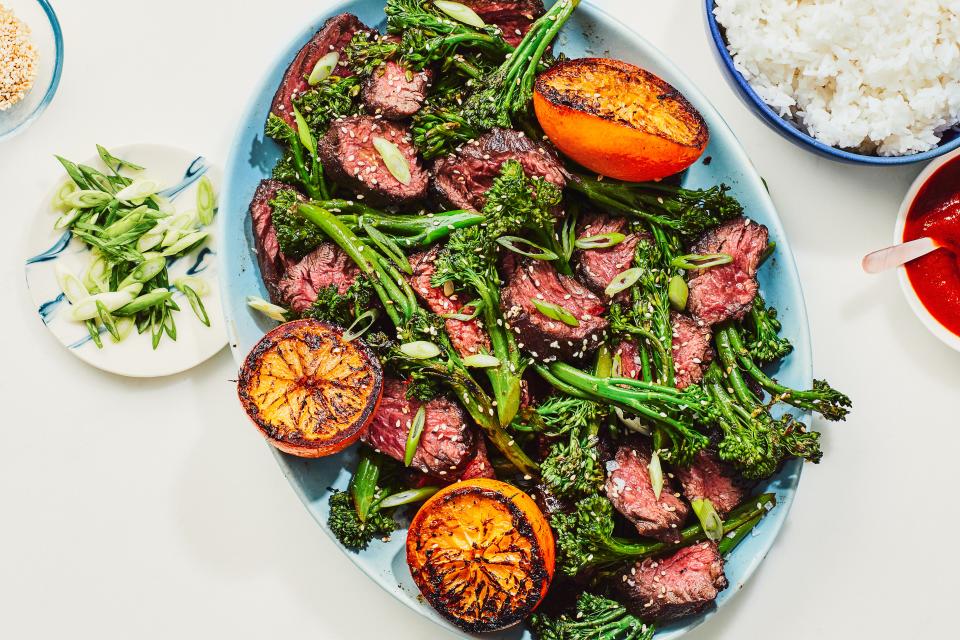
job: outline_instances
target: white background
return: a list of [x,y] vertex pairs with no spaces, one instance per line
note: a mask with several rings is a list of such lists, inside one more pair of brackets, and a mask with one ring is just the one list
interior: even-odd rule
[[[30,218],[38,201],[59,175],[53,153],[83,159],[97,143],[161,142],[184,146],[222,163],[247,98],[280,47],[323,10],[324,2],[301,0],[250,2],[64,0],[56,3],[66,38],[67,60],[59,95],[41,120],[22,136],[0,145],[0,206],[6,246],[0,253],[3,290],[0,437],[0,638],[389,638],[398,640],[449,637],[367,581],[316,526],[282,478],[266,446],[244,417],[235,398],[235,366],[227,350],[187,375],[152,381],[129,381],[93,370],[68,354],[44,329],[26,295],[22,266],[28,225],[51,223]],[[707,38],[699,0],[608,0],[605,5],[669,55],[726,117],[769,185],[797,254],[812,323],[816,372],[853,396],[856,410],[845,424],[825,425],[825,461],[807,468],[791,517],[765,563],[732,604],[689,637],[693,639],[947,637],[954,628],[959,559],[952,543],[959,522],[954,461],[960,442],[960,354],[949,351],[922,328],[901,297],[894,275],[867,278],[857,268],[860,255],[889,242],[899,201],[919,168],[864,169],[818,159],[784,141],[750,114],[725,83]]]

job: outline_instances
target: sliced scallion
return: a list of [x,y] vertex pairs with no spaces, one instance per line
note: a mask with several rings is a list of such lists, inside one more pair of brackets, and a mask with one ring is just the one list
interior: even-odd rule
[[412,180],[412,176],[409,164],[406,158],[396,144],[382,137],[374,136],[372,139],[373,145],[383,160],[384,164],[393,177],[402,184],[409,185]]
[[166,259],[161,255],[145,260],[135,267],[125,279],[118,285],[118,289],[122,289],[128,285],[134,283],[145,283],[151,280],[166,268]]
[[54,269],[55,275],[59,286],[68,301],[72,304],[76,304],[90,296],[90,293],[77,276],[59,262],[57,262]]
[[207,176],[202,176],[198,183],[198,186],[196,199],[197,203],[197,214],[200,222],[205,225],[209,225],[213,222],[216,206],[216,198],[212,183]]
[[688,301],[689,289],[685,280],[682,276],[676,275],[670,278],[668,286],[668,298],[672,308],[677,311],[681,312],[685,310]]
[[413,341],[415,342],[404,343],[399,346],[399,350],[405,355],[414,359],[429,359],[440,355],[441,351],[437,345],[431,342],[425,341]]
[[412,463],[423,432],[426,411],[424,406],[420,406],[411,423],[406,442],[404,460],[404,465],[409,467]]
[[110,312],[106,307],[103,302],[98,300],[96,301],[97,315],[98,320],[103,324],[115,342],[119,342],[121,338],[113,318]]
[[132,316],[145,310],[156,307],[161,309],[173,294],[169,290],[161,288],[157,288],[145,294],[138,296],[126,305],[113,311],[114,315],[119,316]]
[[671,263],[671,267],[687,270],[703,270],[731,263],[734,259],[730,254],[717,253],[715,254],[690,254],[679,256],[673,259]]
[[121,342],[131,334],[136,324],[134,319],[130,317],[121,317],[113,319],[117,333],[116,336],[111,336],[114,342],[117,343]]
[[414,489],[410,489],[398,492],[383,499],[379,504],[381,509],[387,509],[404,505],[423,501],[435,494],[441,487],[429,486]]
[[294,106],[294,115],[297,126],[298,137],[305,148],[310,151],[311,156],[316,155],[316,141],[308,124],[298,109]]
[[[515,236],[502,236],[497,238],[496,242],[510,251],[529,258],[547,261],[556,260],[559,256],[554,252],[523,238]],[[523,249],[519,245],[526,245],[534,250]]]
[[720,540],[723,536],[724,530],[723,522],[712,503],[709,499],[701,498],[691,499],[691,506],[697,516],[703,530],[708,539],[715,542]]
[[183,286],[187,286],[194,290],[199,296],[203,297],[210,293],[210,287],[208,283],[205,279],[194,276],[181,276],[174,281],[174,286],[178,287]]
[[77,190],[76,184],[71,180],[66,180],[57,190],[51,202],[51,206],[54,210],[65,211],[71,207],[65,202],[66,198]]
[[253,309],[261,313],[271,319],[281,322],[287,322],[287,309],[271,303],[259,297],[253,296],[248,296],[246,300],[248,306]]
[[664,486],[664,477],[658,452],[654,451],[651,456],[651,460],[648,466],[649,477],[656,499],[659,500]]
[[555,304],[531,298],[530,301],[541,314],[551,319],[556,320],[573,327],[578,327],[580,324],[579,320],[569,311],[563,307]]
[[209,235],[208,231],[199,230],[181,237],[175,244],[163,250],[162,255],[167,256],[176,255],[189,249],[200,243]]
[[99,293],[89,296],[75,304],[71,309],[71,316],[74,321],[83,321],[95,319],[98,315],[98,303],[101,303],[108,311],[113,312],[121,308],[129,303],[134,299],[134,295],[127,291],[120,291],[110,292]]
[[57,230],[61,230],[67,228],[78,218],[81,212],[80,209],[73,208],[60,215],[54,224],[54,228]]
[[642,274],[641,268],[631,268],[622,272],[613,278],[604,291],[605,295],[612,297],[625,290],[630,288],[638,281]]
[[583,249],[598,249],[609,248],[617,245],[624,241],[626,237],[625,234],[617,232],[612,232],[608,233],[600,234],[584,237],[576,240],[575,243],[576,248]]
[[333,51],[326,54],[319,59],[308,77],[308,85],[315,86],[330,76],[339,62],[339,52]]
[[[482,310],[482,302],[478,299],[467,303],[461,307],[460,311],[456,313],[446,314],[441,315],[442,318],[462,321],[467,322],[471,321],[478,317]],[[470,313],[463,313],[467,309],[471,309]]]
[[156,180],[148,179],[140,179],[134,181],[116,193],[116,199],[127,202],[145,199],[157,193],[160,189],[160,185]]
[[461,3],[448,0],[434,0],[434,5],[442,12],[455,20],[473,27],[480,28],[484,27],[485,23],[479,15],[471,8]]
[[490,368],[500,366],[501,360],[493,355],[485,354],[474,354],[462,359],[465,366],[473,368]]
[[357,317],[347,330],[343,333],[343,341],[350,342],[361,337],[373,326],[379,314],[376,309],[370,309]]
[[191,287],[187,284],[179,282],[174,286],[187,298],[196,317],[206,326],[211,326],[211,322],[203,304],[199,294]]
[[86,209],[101,206],[113,200],[113,196],[102,191],[96,190],[77,190],[64,197],[63,201],[66,206],[79,209]]

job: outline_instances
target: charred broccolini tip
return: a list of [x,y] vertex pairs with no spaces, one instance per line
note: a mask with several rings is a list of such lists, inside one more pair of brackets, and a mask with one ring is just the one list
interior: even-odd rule
[[544,435],[555,437],[557,441],[552,444],[546,457],[541,463],[541,480],[555,496],[575,499],[598,493],[603,487],[605,476],[597,447],[600,426],[607,413],[601,405],[592,401],[560,395],[553,395],[537,406],[536,411],[543,426]]
[[674,464],[685,466],[689,465],[697,453],[710,444],[707,435],[699,430],[701,425],[714,425],[719,418],[719,414],[704,389],[696,385],[689,386],[682,390],[630,378],[608,377],[597,377],[560,361],[547,366],[536,365],[537,372],[557,390],[576,397],[589,399],[607,405],[611,404],[646,421],[660,430],[663,458]]
[[704,385],[722,416],[718,423],[723,436],[717,447],[719,457],[735,466],[745,478],[756,480],[766,478],[774,474],[785,459],[799,458],[818,463],[822,456],[819,441],[819,433],[806,431],[803,425],[787,414],[775,420],[754,396],[738,372],[732,371],[726,376],[717,363],[713,363],[705,374]]
[[437,9],[433,3],[423,0],[388,0],[386,8],[388,37],[364,31],[356,33],[344,50],[344,55],[350,68],[361,77],[369,75],[387,60],[394,60],[413,70],[421,70],[432,64],[447,61],[462,51],[469,51],[496,58],[503,58],[514,49],[502,36],[499,29],[492,25],[476,27],[454,20]]
[[781,324],[777,317],[777,310],[772,307],[768,307],[761,295],[756,296],[748,321],[744,323],[744,331],[747,336],[745,345],[756,363],[761,364],[771,363],[784,358],[792,352],[793,346],[788,339],[780,336]]
[[478,134],[496,127],[513,128],[515,119],[527,115],[532,97],[535,78],[548,47],[579,4],[579,0],[558,0],[545,14],[536,20],[522,40],[499,67],[473,82],[455,108],[451,105],[444,109],[429,110],[428,115],[417,119],[414,126],[414,143],[427,158],[451,152],[458,146],[474,138]]
[[652,640],[655,630],[654,626],[629,613],[625,607],[618,602],[583,591],[579,597],[573,611],[554,617],[539,613],[534,614],[529,621],[536,640]]
[[542,179],[527,177],[519,162],[512,160],[505,163],[487,194],[487,200],[483,212],[485,223],[454,232],[436,261],[436,270],[432,280],[433,286],[443,286],[452,282],[463,295],[477,297],[476,307],[484,321],[484,327],[490,339],[493,353],[500,364],[487,370],[497,404],[497,413],[502,426],[510,425],[520,406],[522,378],[527,362],[520,351],[514,335],[506,327],[500,305],[500,278],[497,270],[498,240],[508,235],[522,233],[528,237],[543,238],[552,237],[555,220],[551,211],[560,201],[560,189]]
[[729,219],[743,214],[743,209],[738,200],[729,194],[730,189],[725,183],[705,189],[689,189],[666,183],[625,183],[576,174],[570,182],[570,186],[604,209],[624,213],[678,233],[687,238],[693,238]]
[[348,327],[362,314],[372,306],[374,291],[367,277],[359,276],[350,286],[347,290],[341,293],[336,285],[331,285],[318,290],[316,299],[306,311],[302,313],[300,317],[316,319],[343,327]]
[[329,189],[323,173],[323,169],[317,157],[315,140],[306,121],[300,118],[296,130],[276,114],[270,113],[265,126],[266,135],[285,147],[284,156],[273,169],[273,178],[298,186],[312,199],[322,200],[329,197]]
[[[557,566],[566,575],[575,576],[588,569],[614,567],[665,554],[682,547],[704,540],[706,536],[700,524],[688,527],[681,532],[680,541],[674,544],[641,539],[629,540],[614,535],[614,507],[605,496],[595,495],[579,501],[572,513],[557,513],[551,519],[551,525],[554,531],[557,548]],[[764,494],[748,501],[730,513],[723,524],[723,536],[740,533],[743,527],[752,528],[775,503],[774,494]],[[728,543],[722,547],[722,553],[728,553],[734,546]]]
[[827,420],[840,421],[845,419],[852,405],[850,398],[832,387],[824,380],[813,380],[813,389],[799,390],[790,388],[771,378],[759,368],[740,335],[740,329],[731,325],[719,330],[716,335],[716,344],[719,355],[728,369],[738,367],[761,387],[771,395],[773,402],[783,402],[802,409],[817,412]]

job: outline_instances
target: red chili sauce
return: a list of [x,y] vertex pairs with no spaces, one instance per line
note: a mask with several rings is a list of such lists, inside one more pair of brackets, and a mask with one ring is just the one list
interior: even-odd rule
[[929,236],[943,246],[951,247],[936,250],[907,264],[906,269],[911,284],[925,307],[942,325],[955,334],[960,335],[960,161],[956,158],[936,171],[921,188],[907,215],[903,236],[903,242]]

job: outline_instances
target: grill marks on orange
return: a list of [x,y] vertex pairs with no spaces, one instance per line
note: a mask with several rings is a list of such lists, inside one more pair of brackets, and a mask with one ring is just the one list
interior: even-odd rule
[[627,70],[609,65],[603,65],[596,71],[591,70],[583,71],[577,67],[568,67],[546,80],[546,86],[556,92],[556,98],[574,107],[604,118],[624,123],[653,135],[661,135],[686,146],[699,147],[706,133],[701,121],[691,115],[683,98],[676,90],[656,76],[642,69]]
[[248,414],[269,439],[281,449],[297,455],[316,457],[338,451],[356,440],[371,418],[381,393],[382,377],[379,364],[360,342],[343,342],[341,329],[312,320],[302,320],[283,325],[266,335],[251,352],[241,371],[239,394]]
[[546,592],[553,574],[553,538],[545,519],[531,499],[519,489],[494,480],[482,479],[457,483],[437,494],[419,512],[409,530],[407,544],[408,562],[415,581],[434,608],[462,628],[471,631],[488,631],[505,628],[521,621],[534,609]]
[[637,182],[660,179],[684,170],[702,154],[709,141],[708,127],[699,112],[673,87],[652,73],[623,61],[601,58],[586,58],[560,62],[538,76],[533,97],[534,108],[539,122],[554,146],[579,164],[601,175],[621,180]]

